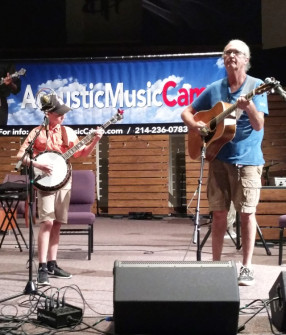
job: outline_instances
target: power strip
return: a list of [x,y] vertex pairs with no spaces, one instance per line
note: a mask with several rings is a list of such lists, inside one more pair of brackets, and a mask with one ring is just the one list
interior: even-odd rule
[[54,328],[58,328],[69,327],[80,323],[81,320],[83,315],[82,313],[82,309],[68,304],[66,304],[63,306],[46,309],[40,308],[38,308],[37,320],[41,322]]

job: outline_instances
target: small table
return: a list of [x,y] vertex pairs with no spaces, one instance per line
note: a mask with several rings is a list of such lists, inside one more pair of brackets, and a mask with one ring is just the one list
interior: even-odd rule
[[11,228],[15,236],[20,251],[22,251],[22,248],[18,238],[18,234],[20,235],[27,249],[29,248],[20,229],[16,219],[15,215],[18,205],[20,201],[26,201],[27,197],[27,184],[24,184],[12,182],[7,182],[0,185],[0,202],[4,211],[5,215],[3,219],[0,227],[0,231],[4,225],[6,220],[8,222],[5,228],[0,244],[0,248],[1,248],[6,235],[9,228]]

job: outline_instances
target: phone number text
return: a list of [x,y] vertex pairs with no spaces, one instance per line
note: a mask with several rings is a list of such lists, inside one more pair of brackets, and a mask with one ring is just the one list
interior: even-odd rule
[[167,126],[169,127],[163,126],[153,126],[151,127],[145,126],[143,127],[135,127],[134,132],[136,134],[162,134],[181,133],[187,133],[188,131],[188,130],[187,126]]

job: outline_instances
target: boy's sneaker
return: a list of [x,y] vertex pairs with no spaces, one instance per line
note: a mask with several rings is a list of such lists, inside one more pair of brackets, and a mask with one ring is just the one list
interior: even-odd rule
[[46,268],[41,267],[38,269],[38,273],[36,283],[39,285],[44,286],[48,286],[50,285],[48,275],[48,269]]
[[255,283],[253,270],[249,269],[249,268],[242,266],[241,265],[240,272],[238,279],[238,285],[241,286],[250,286],[254,284]]
[[57,263],[56,263],[51,266],[48,265],[48,273],[50,277],[59,278],[63,278],[68,279],[72,277],[73,276],[69,273],[65,271],[59,267],[58,267]]

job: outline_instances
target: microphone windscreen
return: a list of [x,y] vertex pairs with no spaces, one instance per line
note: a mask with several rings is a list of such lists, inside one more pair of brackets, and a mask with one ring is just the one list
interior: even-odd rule
[[54,108],[54,107],[51,100],[51,95],[42,95],[40,99],[41,105],[42,106],[41,110],[44,111],[50,110]]

